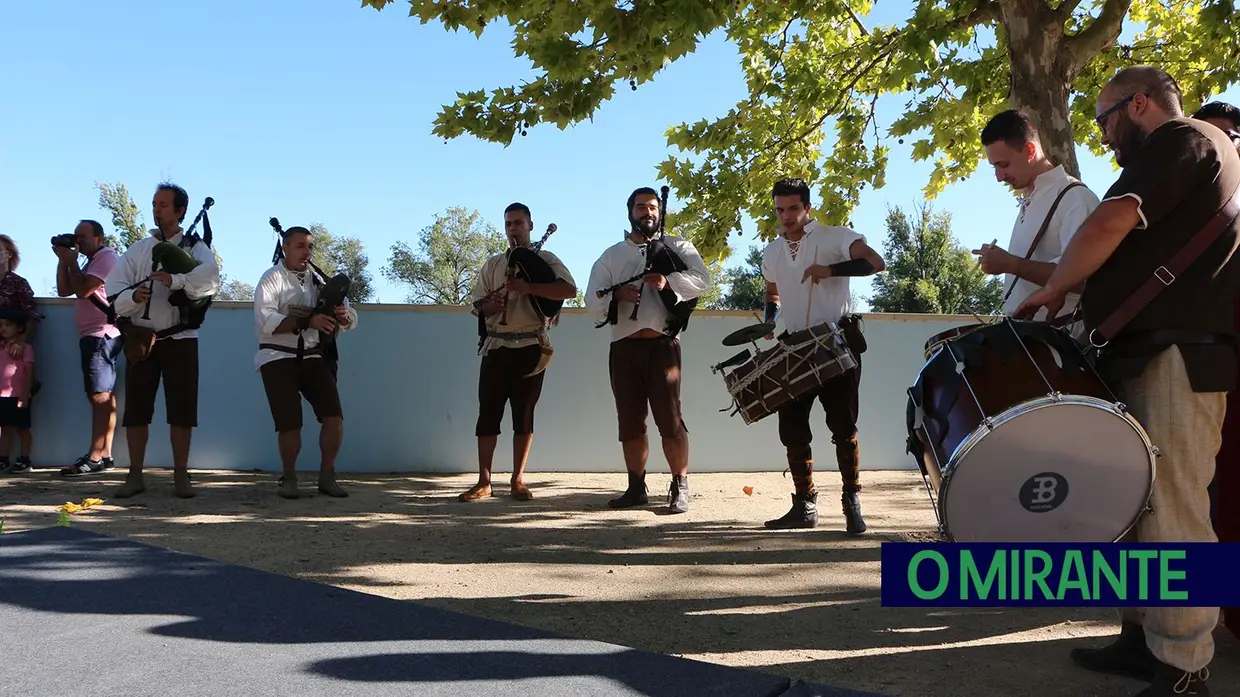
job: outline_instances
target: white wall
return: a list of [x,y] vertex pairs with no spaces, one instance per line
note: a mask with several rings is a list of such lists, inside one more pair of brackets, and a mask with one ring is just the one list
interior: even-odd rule
[[[346,436],[338,468],[342,471],[410,472],[476,472],[475,418],[478,367],[476,321],[464,308],[377,304],[360,306],[359,328],[342,337],[340,379]],[[530,462],[531,471],[624,471],[607,371],[608,329],[594,329],[592,319],[580,310],[567,310],[552,335],[556,349],[536,415],[536,438]],[[256,340],[250,303],[221,302],[213,306],[201,331],[199,428],[194,433],[191,468],[279,470],[274,430],[259,375],[252,369]],[[697,312],[683,335],[683,411],[691,437],[691,471],[782,471],[786,465],[773,416],[750,427],[733,415],[721,374],[711,374],[710,367],[741,350],[720,345],[722,337],[757,320],[748,313]],[[974,321],[968,316],[866,315],[869,350],[864,354],[860,420],[861,458],[863,469],[911,469],[917,466],[905,450],[906,391],[923,365],[924,340],[941,330]],[[37,467],[67,464],[86,451],[89,439],[89,412],[83,392],[72,306],[68,300],[39,298],[39,307],[48,317],[34,341],[43,391],[34,399],[34,460]],[[161,390],[147,456],[148,466],[171,466]],[[300,467],[317,468],[317,426],[307,405]],[[833,464],[833,451],[820,407],[814,407],[813,425],[819,458]],[[496,471],[510,470],[510,422],[506,414],[496,460]],[[118,428],[113,451],[119,466],[128,465],[123,429]],[[666,470],[652,419],[652,471]],[[121,410],[125,393],[118,387]]]

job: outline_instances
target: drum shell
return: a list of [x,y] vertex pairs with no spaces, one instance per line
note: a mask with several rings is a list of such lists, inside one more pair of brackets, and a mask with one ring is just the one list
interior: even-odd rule
[[[1077,343],[1061,331],[1040,323],[1006,321],[978,328],[962,327],[961,336],[942,342],[925,365],[909,395],[909,449],[938,497],[937,506],[941,521],[948,521],[946,510],[951,479],[968,451],[983,439],[995,435],[990,431],[1039,409],[1061,406],[1094,407],[1127,424],[1116,424],[1125,434],[1125,446],[1141,441],[1150,448],[1149,463],[1133,461],[1134,472],[1147,464],[1150,485],[1153,477],[1153,448],[1140,424],[1124,412],[1114,395],[1088,364]],[[1113,541],[1128,529],[1118,525],[1115,539],[1094,541]],[[1047,440],[1062,434],[1046,433]],[[1045,469],[1053,469],[1058,465],[1047,463]]]
[[[845,341],[842,332],[836,323],[831,322],[781,336],[779,345],[759,352],[756,356],[724,374],[725,385],[732,396],[737,411],[748,426],[773,414],[786,405],[812,393],[817,393],[827,381],[857,367],[857,360]],[[760,369],[763,373],[743,387],[738,387],[744,380]]]

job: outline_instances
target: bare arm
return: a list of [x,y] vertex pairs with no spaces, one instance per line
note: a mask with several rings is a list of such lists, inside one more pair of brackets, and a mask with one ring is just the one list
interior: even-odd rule
[[1073,292],[1078,288],[1082,287],[1087,278],[1100,268],[1129,233],[1141,223],[1138,202],[1130,196],[1104,201],[1086,220],[1074,237],[1054,271],[1047,280],[1045,287],[1060,293]]
[[62,262],[57,265],[57,275],[56,280],[58,297],[66,297],[73,293],[68,277],[66,263]]
[[879,254],[862,240],[856,240],[849,246],[850,259],[863,259],[869,262],[873,269],[868,275],[884,271],[886,267],[885,262]]
[[[70,292],[78,298],[84,298],[88,296],[104,284],[104,280],[95,276],[83,274],[78,266],[74,263],[66,263],[61,266],[61,270],[65,273]],[[58,292],[60,292],[59,283],[60,278],[58,272]],[[62,293],[61,297],[65,297],[66,293]]]

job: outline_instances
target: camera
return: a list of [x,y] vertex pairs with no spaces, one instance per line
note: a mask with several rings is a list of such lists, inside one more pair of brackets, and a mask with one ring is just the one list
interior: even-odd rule
[[51,244],[57,247],[72,248],[76,248],[76,235],[72,233],[66,233],[64,234],[56,235],[51,238]]

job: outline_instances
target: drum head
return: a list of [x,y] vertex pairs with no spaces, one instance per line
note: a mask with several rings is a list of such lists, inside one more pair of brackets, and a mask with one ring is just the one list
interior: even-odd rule
[[1067,395],[1057,403],[1046,397],[1016,406],[995,419],[990,430],[983,426],[961,445],[948,467],[940,499],[943,521],[952,540],[963,542],[1114,542],[1125,534],[1144,510],[1152,490],[1155,461],[1147,435],[1131,417],[1117,413],[1109,403],[1091,397]]

